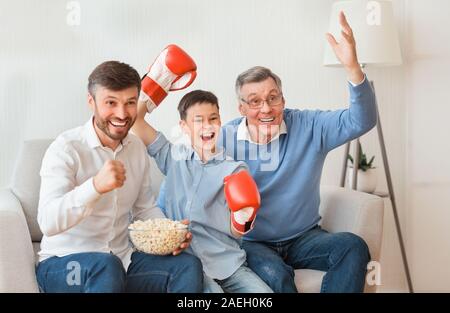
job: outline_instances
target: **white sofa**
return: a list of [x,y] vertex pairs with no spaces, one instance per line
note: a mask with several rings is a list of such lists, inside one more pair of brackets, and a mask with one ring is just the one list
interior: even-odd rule
[[[39,172],[43,156],[51,140],[31,140],[24,143],[17,159],[10,187],[0,190],[0,292],[38,292],[35,271],[36,254],[39,250],[40,241],[42,237],[37,221],[37,211],[40,182]],[[332,186],[321,186],[321,203],[322,227],[331,232],[349,231],[359,235],[367,242],[373,260],[379,260],[383,225],[383,215],[384,205],[382,199],[376,196]],[[295,281],[300,292],[319,292],[324,272],[312,270],[296,270]],[[162,176],[152,159],[153,187],[158,192]],[[365,291],[374,291],[375,287],[366,286]]]

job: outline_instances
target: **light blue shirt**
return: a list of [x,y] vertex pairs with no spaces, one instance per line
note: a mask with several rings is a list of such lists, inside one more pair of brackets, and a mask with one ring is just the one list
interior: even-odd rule
[[223,180],[226,176],[244,169],[249,170],[244,162],[237,162],[226,155],[222,148],[212,159],[205,163],[201,161],[197,153],[190,147],[183,145],[174,145],[167,140],[163,134],[159,133],[155,141],[147,147],[148,154],[153,157],[162,173],[166,176],[164,190],[165,196],[162,203],[162,208],[168,218],[176,220],[189,219],[190,223],[189,227],[193,237],[187,252],[195,255],[201,260],[205,274],[212,278],[221,280],[229,277],[246,261],[245,251],[240,248],[240,239],[235,238],[231,232],[230,213],[224,194]]
[[324,162],[329,151],[367,132],[376,125],[377,115],[374,93],[367,78],[360,85],[349,84],[350,96],[350,108],[332,111],[285,109],[283,113],[285,128],[276,139],[265,145],[261,145],[250,141],[244,132],[247,130],[245,118],[238,118],[224,126],[220,142],[225,146],[226,152],[236,160],[244,160],[249,167],[250,171],[258,186],[261,196],[261,207],[256,218],[253,230],[245,236],[245,240],[276,242],[290,239],[300,235],[317,225],[320,219],[319,211],[320,199],[320,181]]

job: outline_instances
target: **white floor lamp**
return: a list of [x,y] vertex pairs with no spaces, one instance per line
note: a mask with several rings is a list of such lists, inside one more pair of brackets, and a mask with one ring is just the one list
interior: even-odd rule
[[[391,1],[382,0],[378,1],[354,0],[334,2],[330,19],[329,32],[334,35],[336,39],[341,37],[340,33],[341,29],[338,18],[339,11],[344,12],[351,27],[356,41],[356,45],[358,60],[362,67],[383,66],[391,66],[400,65],[402,61]],[[388,196],[391,200],[396,227],[401,250],[402,258],[407,280],[409,291],[413,293],[413,288],[400,225],[397,210],[391,176],[382,129],[379,113],[377,125],[378,135],[389,193]],[[325,50],[324,66],[342,66],[327,43]],[[359,137],[354,148],[354,161],[352,188],[356,190],[359,159]],[[344,187],[347,165],[347,157],[350,147],[350,141],[346,145],[340,185]],[[373,89],[374,84],[371,82]]]

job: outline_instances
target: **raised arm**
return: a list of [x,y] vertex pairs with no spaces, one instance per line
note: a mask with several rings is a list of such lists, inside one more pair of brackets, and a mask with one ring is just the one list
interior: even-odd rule
[[314,117],[314,141],[320,145],[320,148],[327,152],[344,143],[360,136],[368,131],[376,125],[377,119],[376,102],[374,93],[362,70],[357,58],[356,45],[352,30],[347,21],[343,12],[340,12],[339,21],[342,28],[340,41],[338,43],[334,36],[327,32],[327,39],[335,54],[346,70],[348,75],[350,94],[350,107],[344,110],[330,111],[319,111]]
[[147,112],[147,106],[146,101],[140,100],[138,103],[138,114],[135,122],[131,130],[136,135],[142,140],[145,146],[147,146],[154,142],[157,136],[157,131],[145,120],[145,116]]
[[169,45],[161,52],[152,64],[142,80],[141,85],[141,91],[138,106],[138,116],[131,130],[143,141],[146,146],[154,142],[157,136],[157,131],[145,121],[144,117],[146,113],[151,113],[166,97],[170,91],[185,89],[196,79],[196,65],[192,58],[182,49],[175,45]]
[[318,111],[312,112],[313,116],[313,130],[314,142],[318,145],[320,150],[327,152],[349,141],[361,136],[375,126],[377,121],[377,116],[375,96],[369,82],[365,78],[364,82],[357,86],[352,86],[349,82],[350,98],[350,105],[348,109],[344,109],[332,111]]

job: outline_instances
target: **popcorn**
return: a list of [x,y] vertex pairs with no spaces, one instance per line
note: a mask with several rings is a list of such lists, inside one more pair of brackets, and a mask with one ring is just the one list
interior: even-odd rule
[[185,241],[185,237],[188,231],[187,225],[183,224],[179,221],[175,221],[165,218],[158,218],[156,219],[150,219],[146,221],[136,221],[129,226],[129,232],[130,238],[136,249],[146,253],[158,255],[164,255],[171,254],[175,249],[179,248],[180,244]]

